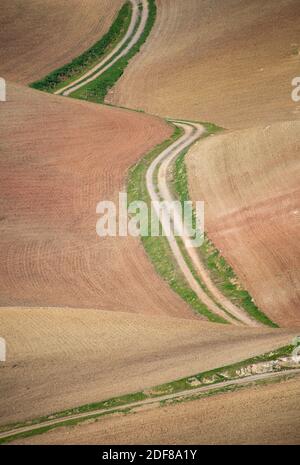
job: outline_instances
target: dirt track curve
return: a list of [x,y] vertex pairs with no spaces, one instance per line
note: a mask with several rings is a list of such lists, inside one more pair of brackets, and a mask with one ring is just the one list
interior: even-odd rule
[[[145,28],[149,12],[148,4],[147,0],[130,0],[133,9],[131,21],[128,29],[124,37],[117,46],[117,47],[113,49],[109,55],[108,55],[90,70],[82,76],[68,85],[55,92],[55,94],[60,94],[67,96],[89,83],[93,81],[106,71],[122,57],[126,55],[139,40]],[[139,5],[142,5],[141,13]],[[129,44],[125,44],[129,41]]]
[[[223,296],[213,283],[203,265],[192,242],[188,231],[184,230],[181,238],[184,244],[186,251],[190,257],[195,268],[202,281],[210,292],[219,305],[204,291],[193,275],[185,260],[175,237],[174,232],[168,230],[169,222],[169,218],[172,217],[176,230],[176,225],[180,230],[181,217],[181,213],[174,204],[166,203],[161,211],[161,223],[172,251],[177,262],[186,279],[190,286],[199,298],[213,313],[218,315],[233,324],[246,324],[250,326],[258,326],[259,324],[248,316],[248,315]],[[201,137],[205,131],[204,127],[200,124],[193,123],[175,122],[177,126],[184,130],[184,135],[177,141],[161,153],[152,163],[148,169],[146,177],[147,188],[155,209],[158,216],[160,214],[157,204],[161,199],[171,203],[174,199],[168,186],[168,176],[170,165],[183,151]],[[158,167],[158,194],[156,191],[154,176]]]

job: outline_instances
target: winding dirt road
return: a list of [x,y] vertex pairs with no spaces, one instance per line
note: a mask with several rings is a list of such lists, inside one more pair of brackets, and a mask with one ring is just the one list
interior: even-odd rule
[[114,49],[102,60],[90,70],[82,76],[68,85],[56,91],[55,94],[59,94],[67,96],[89,83],[93,81],[100,76],[106,71],[122,57],[126,55],[139,40],[145,28],[149,13],[148,3],[147,0],[130,0],[132,7],[132,18],[128,29],[124,37]]
[[[243,310],[236,306],[224,296],[220,292],[211,280],[195,249],[192,245],[190,236],[186,230],[181,237],[184,246],[194,266],[197,273],[207,290],[204,290],[195,278],[188,265],[173,233],[166,235],[173,254],[179,266],[189,285],[204,305],[212,312],[232,324],[239,325],[259,326],[258,322],[248,316]],[[157,202],[161,200],[171,201],[175,200],[170,191],[167,180],[171,164],[180,154],[184,150],[201,137],[205,131],[204,127],[200,124],[181,121],[172,121],[179,127],[184,130],[184,135],[177,141],[160,154],[153,162],[147,171],[146,180],[147,188],[152,201]],[[128,30],[123,38],[114,50],[90,70],[78,79],[59,90],[55,93],[67,96],[96,79],[107,70],[122,57],[126,55],[138,41],[144,31],[149,13],[148,0],[130,0],[132,5],[132,17]],[[181,215],[178,209],[171,212],[166,204],[161,216],[162,227],[165,233],[168,231],[170,213],[175,225],[180,225]],[[157,194],[154,182],[154,173],[159,166],[158,183],[159,194]],[[158,207],[154,204],[155,211],[159,215]]]
[[[186,251],[191,259],[197,273],[206,287],[209,293],[205,292],[199,283],[195,278],[187,264],[178,244],[173,231],[169,232],[169,218],[173,218],[174,228],[180,228],[181,220],[181,212],[174,203],[167,203],[176,200],[172,194],[168,185],[168,181],[171,165],[182,152],[185,149],[191,145],[203,135],[205,130],[201,124],[172,121],[179,127],[184,130],[183,136],[159,155],[152,163],[148,169],[146,177],[147,188],[152,201],[157,202],[161,200],[167,201],[162,209],[160,214],[162,226],[174,256],[189,285],[193,290],[201,301],[206,305],[209,310],[235,325],[243,324],[251,326],[259,326],[259,323],[249,317],[243,310],[236,306],[223,295],[216,287],[210,278],[198,255],[197,250],[192,244],[192,240],[188,231],[184,229],[181,238]],[[157,180],[158,194],[155,185],[155,173],[158,168],[158,175]],[[153,205],[157,215],[160,213],[156,202]]]

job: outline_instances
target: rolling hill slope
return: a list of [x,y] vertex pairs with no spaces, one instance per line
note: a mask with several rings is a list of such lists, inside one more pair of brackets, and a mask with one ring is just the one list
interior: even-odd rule
[[154,317],[117,312],[101,311],[93,309],[45,308],[0,308],[0,319],[1,335],[7,340],[8,354],[7,363],[1,365],[0,402],[0,416],[2,424],[28,419],[93,402],[104,400],[122,394],[126,394],[213,368],[226,365],[273,349],[290,343],[295,331],[287,330],[241,328],[225,325],[163,317]]
[[2,13],[0,19],[0,39],[1,43],[0,56],[0,75],[5,78],[20,83],[31,83],[72,60],[95,43],[109,28],[115,15],[122,4],[124,0],[33,0],[22,2],[15,0],[2,0],[1,5]]
[[299,108],[291,99],[291,80],[299,75],[300,27],[300,3],[296,0],[225,0],[157,0],[158,11],[155,25],[146,45],[130,64],[126,72],[106,101],[136,108],[141,108],[148,112],[166,116],[212,122],[226,128],[248,127],[269,121],[279,121],[283,119],[299,119]]
[[[291,80],[299,70],[299,3],[295,0],[267,0],[263,5],[257,0],[157,0],[158,10],[157,20],[148,40],[111,93],[106,101],[146,110],[164,116],[208,120],[233,129],[252,127],[202,141],[187,155],[192,198],[206,200],[208,232],[264,311],[286,329],[236,327],[202,322],[156,273],[139,240],[129,237],[99,238],[96,234],[96,205],[101,200],[117,200],[118,192],[125,189],[127,170],[149,150],[170,136],[171,128],[158,117],[46,94],[24,87],[85,51],[107,31],[122,2],[118,0],[31,1],[23,4],[4,0],[5,18],[0,20],[3,48],[0,54],[0,74],[9,79],[8,101],[1,106],[0,121],[0,318],[1,336],[7,340],[8,361],[0,367],[0,423],[22,420],[131,392],[246,358],[289,343],[300,325],[296,284],[298,279],[296,229],[298,188],[299,108],[290,98]],[[121,442],[137,442],[137,434],[141,441],[179,442],[180,437],[187,442],[245,441],[245,431],[254,432],[250,439],[281,440],[299,440],[293,428],[298,422],[297,398],[298,380],[287,385],[270,387],[260,392],[236,393],[215,400],[185,404],[136,416],[108,418],[96,425],[86,425],[65,434],[58,430],[49,435],[49,442]],[[208,427],[203,436],[199,432],[199,418],[204,418]],[[255,405],[246,423],[242,409]],[[267,434],[267,423],[275,424]]]
[[50,95],[12,84],[8,86],[8,101],[4,104],[0,114],[1,138],[0,154],[1,178],[1,211],[0,234],[1,264],[0,305],[58,306],[87,307],[156,314],[193,317],[192,313],[171,290],[156,275],[138,239],[130,237],[98,237],[96,233],[96,223],[99,217],[96,213],[96,204],[102,200],[118,200],[118,192],[124,190],[127,169],[143,154],[170,135],[170,128],[157,119],[136,113],[110,108]]
[[117,415],[105,417],[101,421],[77,426],[73,429],[65,428],[52,431],[41,436],[15,441],[20,444],[128,444],[171,444],[178,445],[178,437],[181,444],[221,444],[261,444],[265,445],[276,444],[299,444],[299,378],[286,382],[213,397],[154,409],[148,408],[129,415]]
[[300,326],[300,314],[299,310],[300,292],[299,284],[300,280],[299,265],[300,251],[298,237],[299,219],[300,141],[299,136],[300,122],[294,121],[234,132],[201,141],[191,149],[187,157],[187,162],[190,184],[190,192],[193,199],[204,199],[206,204],[206,227],[210,237],[235,270],[244,285],[249,291],[257,304],[270,318],[281,326]]

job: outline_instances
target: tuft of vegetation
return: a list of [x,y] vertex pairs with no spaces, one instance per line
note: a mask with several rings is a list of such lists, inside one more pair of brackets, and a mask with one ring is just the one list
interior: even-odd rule
[[[149,15],[143,33],[138,41],[124,57],[122,57],[100,76],[93,81],[72,93],[71,96],[75,98],[86,100],[98,103],[103,103],[108,92],[115,84],[122,75],[130,60],[137,54],[149,35],[155,22],[157,9],[156,8],[155,0],[148,0],[149,10]],[[126,47],[125,43],[124,47]]]
[[[217,368],[188,377],[154,387],[151,391],[152,396],[160,396],[166,394],[171,394],[187,390],[192,390],[196,388],[192,381],[196,380],[208,386],[211,385],[215,385],[226,380],[235,380],[237,371],[248,366],[264,362],[270,362],[282,357],[287,357],[291,355],[295,347],[293,344],[288,346],[285,346],[273,351],[247,359],[237,363]],[[224,375],[226,372],[226,378]],[[282,371],[284,374],[284,369]]]
[[127,32],[132,16],[132,7],[131,3],[127,1],[122,7],[108,32],[97,42],[90,48],[71,62],[52,72],[44,78],[31,84],[31,87],[42,91],[53,92],[67,85],[82,75],[94,66],[109,53],[113,50],[116,45],[120,42]]
[[[236,305],[245,310],[250,316],[263,324],[275,328],[279,326],[266,316],[255,304],[247,290],[243,289],[234,271],[205,233],[203,244],[198,249],[199,255],[206,268],[209,272],[212,280],[221,292]],[[188,150],[184,150],[176,160],[174,168],[174,181],[173,186],[178,199],[182,202],[190,200],[187,173],[185,162],[185,156]],[[213,124],[204,123],[207,130],[206,136],[222,130]]]

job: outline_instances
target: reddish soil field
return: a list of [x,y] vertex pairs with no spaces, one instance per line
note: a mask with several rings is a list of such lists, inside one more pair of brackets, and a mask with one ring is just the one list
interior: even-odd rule
[[0,187],[1,205],[0,238],[1,261],[0,270],[0,305],[56,306],[88,307],[153,314],[165,314],[184,317],[193,317],[193,313],[185,305],[156,274],[145,253],[139,239],[128,237],[99,238],[96,233],[96,204],[102,200],[117,200],[119,191],[124,189],[126,170],[151,148],[169,136],[171,131],[167,125],[153,117],[54,96],[11,84],[8,88],[8,101],[2,105],[0,118],[1,134],[0,159],[1,182]]

